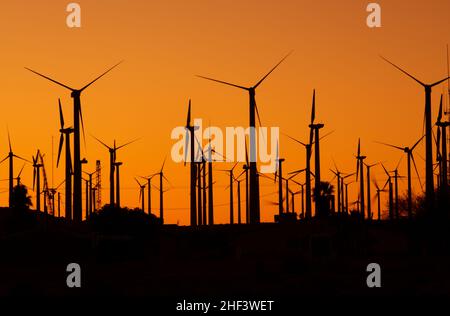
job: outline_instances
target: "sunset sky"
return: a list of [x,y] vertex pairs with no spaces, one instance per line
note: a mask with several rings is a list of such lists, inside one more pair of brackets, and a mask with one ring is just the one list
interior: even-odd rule
[[[357,141],[361,137],[362,149],[369,163],[382,161],[392,170],[404,153],[375,143],[381,141],[401,146],[412,146],[422,134],[424,103],[424,89],[382,60],[379,55],[385,56],[425,82],[436,82],[447,75],[446,46],[450,41],[450,0],[376,1],[382,6],[382,28],[370,29],[366,24],[368,1],[245,0],[232,2],[215,0],[133,1],[114,0],[80,1],[82,27],[74,30],[66,26],[66,6],[70,1],[52,0],[30,1],[16,0],[1,3],[0,24],[2,35],[0,93],[2,108],[0,123],[0,153],[2,157],[8,153],[7,130],[9,126],[14,153],[31,160],[38,147],[45,154],[46,170],[51,185],[52,135],[54,139],[54,159],[55,165],[59,138],[58,97],[62,102],[67,126],[72,126],[73,110],[70,92],[25,70],[27,66],[78,89],[121,59],[125,62],[82,93],[82,105],[86,134],[86,149],[82,146],[82,156],[90,161],[84,170],[94,171],[96,158],[102,161],[103,203],[109,202],[109,152],[88,135],[94,135],[111,145],[114,139],[120,144],[136,138],[142,139],[118,152],[117,160],[124,163],[121,170],[122,206],[138,207],[139,189],[133,177],[157,172],[167,155],[165,173],[172,185],[165,194],[166,223],[189,224],[189,168],[170,161],[170,150],[175,141],[170,138],[171,129],[185,124],[188,99],[192,99],[193,117],[217,127],[248,126],[248,96],[246,92],[199,79],[195,75],[204,75],[246,86],[252,86],[290,50],[294,53],[257,89],[257,100],[263,126],[278,126],[282,132],[307,141],[312,92],[316,88],[316,119],[326,125],[322,133],[335,132],[321,142],[323,180],[332,180],[333,158],[343,172],[355,172]],[[304,148],[281,136],[280,155],[286,159],[284,172],[305,168]],[[216,223],[228,222],[227,176],[216,171],[215,201]],[[276,186],[271,181],[261,180],[262,221],[271,221],[278,208],[267,201],[277,201]],[[440,94],[447,88],[445,84],[433,89],[433,122],[436,118]],[[420,144],[416,152],[416,161],[424,182],[424,144]],[[64,179],[64,159],[53,175],[55,187]],[[25,165],[22,182],[32,187],[32,166]],[[381,186],[387,179],[380,167],[374,167],[373,175]],[[8,162],[0,164],[0,178],[8,178]],[[153,190],[153,211],[160,209],[157,193]],[[0,205],[7,205],[8,197],[6,192],[0,194]],[[358,198],[354,184],[349,194],[351,202]],[[399,172],[406,177],[406,161],[404,156]],[[15,160],[15,176],[23,164]],[[421,191],[415,176],[413,183],[415,191]],[[0,183],[0,191],[7,190],[7,181]],[[401,192],[406,191],[406,179],[400,183]],[[215,165],[219,169],[230,168],[231,164]]]

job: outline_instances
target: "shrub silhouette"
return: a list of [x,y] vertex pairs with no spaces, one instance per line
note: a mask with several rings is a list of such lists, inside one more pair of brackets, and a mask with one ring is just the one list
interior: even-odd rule
[[13,189],[12,196],[12,208],[16,209],[25,210],[29,210],[32,205],[31,198],[32,197],[28,195],[28,192],[27,187],[21,184],[17,184]]
[[89,222],[94,230],[104,233],[117,234],[122,234],[139,235],[148,233],[156,230],[160,225],[160,220],[153,214],[149,215],[139,209],[118,208],[114,206],[106,205],[90,217]]

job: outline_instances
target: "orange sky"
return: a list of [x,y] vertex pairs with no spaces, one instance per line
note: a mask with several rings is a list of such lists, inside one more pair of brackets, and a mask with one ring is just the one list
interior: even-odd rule
[[[138,188],[132,177],[156,172],[175,141],[169,139],[172,128],[185,124],[187,100],[192,97],[193,116],[217,126],[245,126],[248,122],[248,98],[245,92],[197,79],[194,74],[206,75],[244,85],[252,85],[291,49],[295,51],[257,91],[257,101],[264,126],[280,126],[280,131],[307,140],[312,89],[317,88],[317,119],[326,124],[323,132],[335,130],[321,145],[323,180],[331,179],[332,157],[343,171],[354,172],[357,140],[361,136],[363,151],[371,162],[384,161],[392,169],[403,154],[373,142],[379,140],[403,146],[411,145],[421,136],[424,105],[423,89],[380,59],[378,55],[383,54],[427,82],[440,80],[446,73],[445,45],[450,41],[449,0],[417,1],[377,1],[382,7],[382,28],[370,29],[365,25],[367,1],[273,1],[263,0],[241,1],[156,1],[78,1],[82,9],[82,29],[70,29],[65,25],[67,0],[25,1],[20,0],[1,4],[0,25],[2,32],[0,95],[3,106],[0,124],[0,154],[7,155],[7,125],[10,130],[15,153],[30,158],[39,147],[46,154],[47,172],[50,177],[51,136],[54,135],[55,157],[58,138],[57,98],[62,98],[67,125],[72,124],[72,102],[69,92],[26,71],[23,67],[27,66],[75,87],[81,87],[111,65],[124,58],[124,63],[81,95],[86,131],[110,143],[115,139],[120,143],[138,137],[143,139],[118,153],[118,159],[125,163],[121,170],[122,204],[132,207],[138,206]],[[188,182],[190,168],[167,161],[166,174],[174,186],[165,195],[166,223],[188,224],[189,215]],[[103,200],[108,203],[108,152],[87,135],[87,151],[81,152],[89,161],[87,169],[92,172],[96,159],[101,159],[103,166]],[[281,154],[286,160],[284,171],[304,168],[304,149],[282,137],[280,146]],[[215,205],[228,203],[227,178],[219,174],[216,178]],[[262,197],[262,220],[271,221],[278,208],[265,202],[278,200],[276,195]],[[216,207],[216,222],[228,222],[228,207]],[[434,89],[432,117],[436,117],[439,95],[445,86]],[[23,182],[31,187],[32,167],[28,165],[24,169]],[[422,174],[424,150],[421,144],[415,156]],[[277,187],[263,180],[262,195],[275,192]],[[55,185],[63,180],[64,170],[61,165],[54,173]],[[373,173],[380,183],[386,181],[379,167]],[[8,167],[6,162],[0,166],[1,179],[7,177]],[[1,193],[0,204],[7,205],[7,193]],[[356,200],[355,185],[350,194],[350,201]],[[158,209],[157,195],[153,194],[153,208]],[[15,175],[23,165],[16,160]],[[402,162],[401,173],[406,176],[406,165]],[[7,189],[7,182],[1,182],[0,188]],[[407,183],[401,183],[402,191]]]

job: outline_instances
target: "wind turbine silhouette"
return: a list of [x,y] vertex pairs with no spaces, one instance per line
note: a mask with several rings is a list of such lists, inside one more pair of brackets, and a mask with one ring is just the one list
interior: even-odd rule
[[197,76],[201,78],[248,91],[249,95],[249,116],[250,138],[250,162],[249,166],[250,172],[250,223],[259,223],[260,221],[259,189],[257,172],[256,155],[256,136],[255,111],[258,117],[259,123],[261,125],[258,109],[256,103],[256,99],[255,94],[256,90],[263,81],[293,52],[290,52],[279,62],[263,77],[252,87],[246,87],[223,81],[210,78],[209,77]]
[[166,160],[166,158],[165,158],[162,165],[160,171],[155,175],[159,175],[159,181],[160,187],[159,185],[160,197],[160,219],[162,226],[164,223],[164,199],[163,195],[165,191],[164,192],[163,185],[163,179],[164,179],[170,184],[169,180],[165,177],[164,172],[164,168]]
[[[356,181],[351,181],[347,183],[344,182],[345,190],[345,211],[348,216],[349,211],[348,194],[348,186]],[[353,175],[355,174],[350,174]]]
[[121,61],[84,86],[80,89],[75,89],[53,79],[29,68],[24,68],[46,79],[71,91],[71,96],[74,102],[74,183],[73,194],[74,198],[73,203],[73,219],[77,222],[82,222],[82,177],[80,149],[80,118],[83,129],[83,134],[84,136],[84,131],[81,106],[81,93],[95,82],[119,65],[123,61]]
[[187,155],[188,151],[187,150],[189,144],[190,146],[190,226],[197,226],[197,213],[196,209],[197,205],[196,196],[196,173],[197,175],[195,160],[195,145],[194,141],[195,137],[195,132],[199,127],[191,125],[191,100],[189,99],[187,118],[186,127],[185,125],[186,130],[184,151],[185,155],[184,160],[186,165]]
[[[147,177],[142,177],[142,176],[139,178],[145,179],[147,181],[147,185],[148,201],[148,214],[151,215],[151,181],[153,177],[157,175],[158,174],[154,174]],[[143,210],[144,212],[144,209]]]
[[236,163],[231,169],[227,170],[220,170],[218,171],[228,172],[229,174],[229,184],[225,189],[229,188],[230,190],[230,224],[233,225],[234,223],[234,210],[233,205],[234,201],[233,194],[233,186],[234,178],[233,171],[237,165],[239,163]]
[[[416,147],[422,140],[425,136],[424,134],[412,147],[402,147],[389,144],[385,143],[379,142],[378,143],[403,151],[407,154],[407,172],[408,190],[407,195],[408,193],[408,218],[412,220],[412,202],[411,171],[411,160],[412,160],[417,175],[420,183],[420,181],[420,176],[418,172],[414,157],[413,152]],[[422,188],[421,182],[420,184]]]
[[426,162],[425,160],[426,168],[426,204],[429,210],[433,210],[434,196],[434,190],[433,167],[432,126],[432,117],[431,100],[432,88],[442,83],[450,78],[450,76],[436,82],[429,84],[424,83],[387,59],[382,56],[380,57],[403,73],[411,78],[421,85],[425,90],[425,121],[426,129],[425,127],[426,145]]
[[338,214],[341,214],[343,206],[342,199],[343,194],[342,193],[343,189],[342,184],[343,179],[342,174],[343,174],[338,168],[333,158],[333,162],[335,169],[335,170],[330,169],[330,171],[334,174],[337,179],[337,196]]
[[379,164],[380,163],[368,164],[364,162],[363,161],[363,165],[367,166],[366,167],[367,180],[366,178],[367,186],[367,216],[369,220],[371,220],[373,216],[371,206],[372,203],[371,198],[371,189],[370,185],[371,181],[371,174],[370,172],[371,168]]
[[[26,164],[26,162],[25,162],[19,172],[17,176],[18,177],[16,177],[12,179],[17,181],[16,184],[17,186],[21,185],[21,175]],[[0,180],[1,181],[9,181],[9,178],[5,179]]]
[[65,140],[65,216],[67,220],[72,220],[72,164],[70,146],[70,134],[74,132],[74,129],[71,127],[65,127],[65,123],[60,99],[58,99],[60,119],[60,137],[57,162],[57,167],[59,166],[59,162],[63,145]]
[[114,206],[115,204],[115,180],[114,176],[116,167],[115,162],[116,164],[116,155],[118,150],[127,146],[137,141],[139,139],[135,139],[117,147],[116,146],[116,142],[114,139],[113,146],[111,147],[107,145],[102,141],[94,136],[90,135],[107,149],[108,149],[110,156],[110,206]]
[[11,208],[13,203],[12,200],[14,184],[13,185],[14,177],[14,163],[13,165],[14,158],[17,158],[22,160],[26,162],[30,162],[30,161],[17,155],[13,152],[10,138],[9,129],[8,132],[9,153],[2,161],[1,159],[0,164],[4,162],[7,159],[9,159],[9,191],[8,189],[9,195],[9,208]]
[[[314,123],[315,119],[315,97],[316,93],[314,88],[313,93],[312,105],[311,116],[311,122],[309,126],[310,130],[310,144],[312,144],[314,138],[315,140],[315,178],[315,188],[319,188],[321,183],[320,160],[320,140],[319,133],[320,129],[324,127],[324,124],[320,123]],[[318,190],[315,190],[316,201],[318,200],[318,194],[319,194]],[[316,202],[316,208],[318,207]],[[314,137],[313,135],[314,132]],[[316,210],[317,214],[317,209]]]
[[[283,198],[283,184],[282,167],[282,163],[286,160],[283,158],[278,158],[278,156],[276,160],[278,163],[278,167],[275,172],[274,181],[275,183],[277,179],[277,171],[278,173],[279,186],[278,191],[279,199],[278,203],[279,209],[279,217],[281,218],[283,211],[283,202],[282,204]],[[278,155],[278,143],[277,145],[277,157]]]
[[95,198],[93,190],[93,175],[97,173],[97,170],[94,171],[90,173],[84,171],[85,174],[89,177],[88,182],[88,193],[86,199],[86,207],[87,211],[86,212],[89,216],[90,217],[92,215]]
[[386,192],[385,188],[388,183],[389,179],[388,182],[387,180],[384,186],[380,189],[376,180],[374,178],[373,182],[376,188],[377,193],[376,191],[375,198],[377,199],[378,213],[378,221],[382,220],[381,219],[381,206],[380,193],[382,192]]
[[[306,168],[298,171],[306,171],[305,174],[306,197],[306,206],[305,219],[310,219],[312,215],[311,206],[311,174],[312,174],[310,166],[310,159],[311,155],[312,143],[310,142],[311,143],[306,144],[288,135],[285,135],[288,137],[292,140],[300,144],[305,147],[306,151]],[[293,172],[289,174],[292,174],[296,172]],[[311,137],[310,136],[310,140],[311,142]]]
[[[438,156],[441,156],[440,161],[441,170],[440,175],[441,188],[444,197],[447,197],[448,191],[448,182],[447,163],[448,159],[447,150],[447,133],[446,131],[449,125],[450,127],[450,122],[448,121],[442,122],[442,109],[443,95],[441,94],[439,111],[437,120],[436,125],[438,126],[437,137],[437,146]],[[441,146],[442,155],[439,154],[439,149],[440,144]],[[450,101],[450,85],[449,87],[449,103]],[[440,140],[442,132],[442,140]]]
[[363,169],[364,163],[363,165],[364,159],[367,157],[361,155],[360,144],[360,139],[358,139],[358,146],[356,160],[357,158],[357,160],[356,183],[358,180],[358,175],[360,178],[360,207],[361,217],[363,221],[365,218],[365,211],[364,190],[364,176]]
[[40,170],[43,166],[42,162],[40,163],[39,164],[39,159],[41,159],[41,155],[39,149],[36,154],[36,156],[32,156],[33,166],[33,191],[35,191],[35,186],[36,188],[36,211],[40,212],[40,193],[41,195],[40,188]]
[[[146,185],[145,183],[143,184],[141,184],[135,177],[135,180],[137,183],[140,189],[139,198],[139,202],[142,202],[142,204],[141,208],[143,212],[145,212],[144,205],[144,193]],[[150,215],[150,212],[149,213]]]
[[120,198],[120,168],[123,164],[123,162],[119,162],[115,161],[114,163],[116,178],[116,205],[119,209],[121,207]]
[[389,198],[388,202],[389,208],[389,217],[391,221],[394,219],[393,206],[393,192],[391,176],[383,164],[381,164],[383,169],[388,177],[387,182],[389,186],[388,185]]

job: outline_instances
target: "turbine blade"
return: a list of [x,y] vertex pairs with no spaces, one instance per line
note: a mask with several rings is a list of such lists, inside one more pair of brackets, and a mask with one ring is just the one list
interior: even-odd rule
[[397,146],[382,142],[376,141],[374,142],[380,144],[387,146],[404,151],[404,148]]
[[135,178],[136,183],[140,186],[141,186],[141,184],[137,179],[135,176],[134,180]]
[[124,144],[116,148],[117,151],[119,149],[125,147],[141,139],[139,138],[137,138]]
[[439,109],[437,121],[439,123],[441,122],[442,114],[442,106],[443,98],[443,94],[441,94],[440,100],[440,104]]
[[296,139],[284,133],[281,133],[286,136],[292,140],[306,147],[307,145],[299,140]]
[[25,166],[25,163],[24,163],[17,177],[17,178],[21,178],[20,177]]
[[0,164],[4,162],[5,160],[9,158],[9,155],[7,155],[4,159],[0,161]]
[[59,166],[59,162],[61,154],[64,141],[64,137],[63,133],[61,133],[60,138],[58,152],[57,163],[57,167]]
[[426,84],[425,84],[407,72],[402,69],[398,66],[391,62],[389,60],[382,56],[380,56],[381,58],[399,70],[417,82],[423,86],[426,86]]
[[189,127],[191,122],[191,99],[189,99],[188,110],[187,117],[187,121],[186,126]]
[[81,121],[82,131],[83,136],[83,140],[85,148],[86,150],[86,144],[85,133],[84,124],[82,112],[81,105],[79,108],[79,113]]
[[220,83],[231,86],[245,90],[247,90],[248,91],[249,89],[245,87],[234,84],[227,82],[210,78],[198,75],[197,76],[197,77],[212,81]]
[[425,136],[425,133],[413,146],[411,149],[412,152],[415,148],[421,141]]
[[58,99],[59,108],[60,120],[60,124],[62,130],[64,127],[64,119],[62,109],[61,102],[59,98]]
[[383,164],[384,163],[381,164],[383,169],[388,177],[390,178],[389,172],[387,170]]
[[99,139],[92,135],[90,136],[92,137],[96,140],[101,144],[107,148],[108,149],[112,150],[113,148],[110,147],[103,142]]
[[9,148],[10,152],[12,152],[12,149],[10,137],[9,129],[7,129],[8,138]]
[[33,172],[33,191],[35,191],[36,174],[36,167],[34,167]]
[[13,157],[17,158],[24,161],[31,163],[30,161],[20,156],[13,154]]
[[411,152],[411,158],[413,162],[414,167],[416,174],[418,176],[419,184],[420,184],[422,191],[423,189],[423,188],[420,176],[418,172],[418,171],[414,157],[414,156]]
[[81,92],[87,88],[95,82],[105,75],[113,69],[123,62],[123,60],[122,60],[107,70],[99,76],[89,83],[79,90]]
[[324,135],[319,138],[319,140],[321,140],[325,138],[335,132],[334,131],[333,129],[332,131],[331,131]]
[[313,124],[315,120],[315,90],[314,88],[313,93],[312,105],[311,114],[311,124]]
[[165,165],[166,159],[168,157],[165,157],[160,171],[162,173],[163,170]]
[[264,77],[260,79],[256,85],[253,87],[256,89],[271,73],[292,53],[292,51],[291,51],[274,66]]
[[443,79],[432,84],[431,83],[431,87],[432,87],[436,86],[449,79],[450,77],[447,77]]
[[42,77],[59,85],[69,90],[74,91],[76,90],[72,88],[53,79],[37,72],[29,68],[25,67],[24,68]]
[[249,166],[248,153],[247,148],[247,144],[246,139],[248,138],[245,138],[245,155],[247,168]]
[[186,166],[187,157],[188,151],[190,140],[190,134],[188,130],[186,129],[185,137],[184,152],[184,166]]

